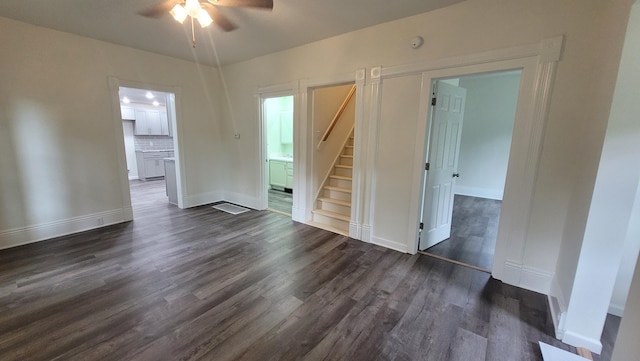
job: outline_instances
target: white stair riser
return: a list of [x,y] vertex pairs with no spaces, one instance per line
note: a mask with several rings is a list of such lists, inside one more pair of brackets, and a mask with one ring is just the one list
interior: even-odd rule
[[341,155],[340,159],[339,164],[344,165],[348,165],[352,166],[353,164],[353,158],[351,157],[342,157]]
[[352,187],[352,182],[351,180],[347,180],[331,178],[330,179],[329,185],[344,188],[351,189]]
[[332,212],[338,213],[350,217],[351,211],[351,207],[338,204],[330,202],[322,201],[318,201],[318,208],[321,209]]
[[351,193],[342,192],[333,190],[330,190],[325,188],[324,193],[324,197],[329,198],[340,200],[349,201],[351,201]]
[[352,177],[352,168],[344,168],[336,167],[335,170],[334,174],[339,176]]
[[316,222],[330,226],[341,230],[348,231],[349,227],[349,222],[329,217],[319,214],[314,213],[313,216],[313,220]]
[[353,155],[353,148],[349,147],[345,147],[342,154],[347,155]]

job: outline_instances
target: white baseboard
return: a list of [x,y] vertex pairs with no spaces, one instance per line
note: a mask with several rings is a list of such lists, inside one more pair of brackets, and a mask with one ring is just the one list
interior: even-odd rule
[[602,350],[602,345],[600,340],[587,337],[569,330],[566,330],[561,341],[572,346],[577,347],[582,347],[587,349],[597,354],[600,354]]
[[306,209],[302,208],[294,207],[292,207],[292,220],[301,223],[306,223],[310,221],[312,219],[307,219],[306,216]]
[[504,268],[504,276],[502,281],[508,284],[527,289],[536,292],[548,295],[550,291],[552,282],[553,274],[544,270],[539,269],[532,267],[527,267],[512,261],[506,261]]
[[496,189],[490,189],[484,188],[463,186],[455,185],[454,192],[455,194],[475,197],[491,199],[498,200],[502,200],[503,196],[504,190]]
[[408,253],[407,246],[408,245],[397,242],[377,237],[373,236],[370,243],[378,245],[387,248],[405,253]]
[[360,240],[362,237],[362,229],[360,225],[358,223],[354,222],[350,222],[349,227],[349,237],[355,239]]
[[368,243],[372,243],[372,237],[371,226],[367,225],[362,225],[361,228],[361,241],[367,242]]
[[184,208],[189,208],[209,204],[225,200],[223,196],[224,193],[220,191],[213,191],[215,192],[210,192],[193,195],[187,195],[183,200]]
[[563,338],[565,330],[565,323],[567,311],[567,305],[565,301],[565,298],[556,276],[553,275],[550,290],[548,296],[548,301],[553,321],[556,338],[560,340]]
[[0,231],[0,249],[8,248],[41,241],[75,233],[103,227],[114,224],[130,221],[133,219],[133,213],[131,207],[124,207],[126,208],[112,210],[50,222],[18,228],[8,230]]
[[608,309],[608,313],[614,315],[614,316],[623,317],[624,309],[624,305],[622,305],[610,304],[609,308]]
[[261,203],[259,198],[255,197],[248,196],[244,194],[226,191],[225,190],[223,200],[234,204],[253,209],[261,209]]

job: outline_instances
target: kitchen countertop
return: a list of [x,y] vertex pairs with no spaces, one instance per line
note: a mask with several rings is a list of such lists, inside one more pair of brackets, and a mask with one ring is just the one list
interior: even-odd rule
[[272,156],[274,157],[270,157],[269,160],[283,161],[286,162],[293,162],[293,158],[291,157],[284,157]]
[[174,152],[174,150],[172,149],[169,149],[165,150],[136,150],[136,152],[148,153],[155,152]]

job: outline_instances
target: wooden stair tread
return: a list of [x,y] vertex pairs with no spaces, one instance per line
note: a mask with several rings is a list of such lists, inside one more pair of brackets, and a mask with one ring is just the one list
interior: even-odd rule
[[343,157],[348,158],[353,158],[353,155],[347,155],[342,154],[339,156]]
[[337,179],[341,180],[352,181],[352,177],[336,175],[330,175],[330,178]]
[[347,188],[340,187],[334,186],[326,186],[323,188],[330,190],[338,191],[346,193],[352,193],[352,190]]
[[350,220],[350,216],[348,216],[333,212],[325,210],[319,209],[318,209],[311,211],[315,214],[319,214],[328,217],[349,222]]
[[351,206],[351,202],[349,201],[342,200],[325,197],[319,197],[318,200],[321,201],[346,206],[350,207]]
[[353,169],[353,166],[352,165],[348,165],[336,164],[335,166],[336,168]]

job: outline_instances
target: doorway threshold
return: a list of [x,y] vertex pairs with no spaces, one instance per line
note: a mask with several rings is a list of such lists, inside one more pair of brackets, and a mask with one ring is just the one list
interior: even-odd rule
[[418,253],[427,256],[434,258],[451,263],[469,268],[486,273],[491,274],[491,271],[487,269],[469,264],[437,255],[422,251],[418,251]]
[[280,214],[285,216],[292,217],[292,215],[291,213],[287,213],[282,211],[271,208],[268,208],[265,210]]

